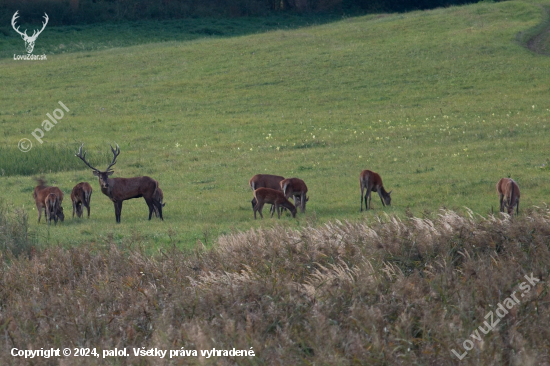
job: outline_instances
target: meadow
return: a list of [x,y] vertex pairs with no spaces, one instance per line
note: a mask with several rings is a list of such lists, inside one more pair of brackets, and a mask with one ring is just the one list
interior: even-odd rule
[[[3,37],[0,81],[4,89],[0,99],[2,197],[8,210],[23,209],[29,214],[29,230],[41,243],[71,246],[92,242],[119,241],[136,234],[152,249],[169,244],[190,248],[199,240],[209,247],[219,235],[278,224],[293,228],[324,223],[330,220],[372,220],[383,214],[434,216],[442,206],[463,212],[465,206],[484,216],[499,207],[495,184],[502,176],[514,177],[522,190],[520,209],[547,202],[550,186],[547,181],[549,157],[544,148],[548,139],[549,119],[547,58],[524,48],[525,34],[545,21],[545,1],[506,1],[399,14],[381,14],[337,19],[295,20],[271,30],[231,21],[217,21],[220,28],[243,27],[235,35],[203,34],[198,37],[187,36],[188,28],[175,30],[188,20],[166,22],[168,31],[161,37],[158,23],[141,22],[135,34],[127,24],[128,33],[112,32],[117,42],[108,43],[110,28],[84,27],[77,32],[51,26],[38,39],[35,54],[47,53],[48,61],[30,62],[14,61],[9,54],[24,52],[23,42],[13,35]],[[100,169],[110,162],[109,144],[118,143],[121,149],[114,177],[148,175],[159,181],[165,196],[164,220],[147,221],[147,206],[142,199],[124,202],[121,225],[115,223],[113,204],[101,193],[92,172],[71,154],[83,143],[90,162]],[[310,199],[306,215],[253,221],[248,180],[258,172],[300,177],[308,183]],[[68,219],[54,227],[37,224],[32,192],[39,174],[66,193],[64,204]],[[359,173],[365,168],[381,173],[386,189],[392,191],[392,207],[382,208],[378,196],[373,197],[373,211],[359,213]],[[93,185],[91,219],[71,220],[69,191],[83,179]],[[57,107],[60,100],[71,110],[38,144],[30,134]],[[30,152],[21,153],[16,145],[21,138],[28,138],[35,144]],[[153,43],[144,43],[150,26]]]
[[[24,53],[23,42],[12,34],[0,36],[0,132],[0,350],[0,364],[27,365],[30,360],[12,356],[10,349],[90,348],[102,355],[104,350],[127,349],[129,357],[38,357],[29,362],[38,365],[177,365],[202,364],[231,365],[548,365],[549,311],[548,273],[550,224],[547,142],[550,116],[548,58],[525,47],[546,53],[549,1],[517,0],[397,14],[379,14],[357,17],[307,17],[251,19],[208,19],[49,28],[38,38],[35,54],[47,53],[48,61],[18,62],[9,55]],[[89,163],[103,170],[111,160],[109,144],[121,146],[114,177],[148,175],[159,181],[165,195],[164,221],[147,219],[147,206],[141,198],[124,202],[121,223],[116,225],[113,204],[100,192],[96,177],[74,154],[83,143]],[[309,185],[307,214],[254,221],[248,179],[258,172],[300,177]],[[52,226],[37,224],[32,192],[40,175],[64,191],[65,222]],[[386,190],[392,190],[392,206],[384,208],[373,194],[373,211],[359,212],[359,173],[365,168],[381,173]],[[216,349],[254,350],[255,357],[183,356],[170,359],[133,356],[133,348],[196,351]],[[519,216],[499,215],[495,183],[505,175],[514,178],[522,189]],[[84,179],[93,186],[90,219],[72,219],[69,194],[73,186]],[[59,100],[70,109],[39,143],[30,135],[59,106]],[[22,137],[33,141],[32,149],[24,154],[17,146]],[[485,325],[489,313],[498,315],[499,324]]]

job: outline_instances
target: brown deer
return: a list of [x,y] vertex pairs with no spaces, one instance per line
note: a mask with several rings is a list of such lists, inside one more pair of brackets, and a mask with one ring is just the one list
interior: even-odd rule
[[46,197],[44,202],[46,217],[49,226],[53,217],[56,226],[58,219],[58,211],[60,206],[58,197],[57,195],[53,193],[49,193]]
[[115,172],[110,168],[116,164],[116,160],[121,151],[117,144],[115,150],[111,145],[111,150],[113,154],[113,159],[105,171],[100,171],[89,164],[85,158],[86,153],[82,151],[82,145],[75,156],[79,157],[87,166],[93,170],[93,174],[99,178],[99,183],[102,193],[109,197],[113,203],[115,210],[116,222],[120,224],[122,205],[123,201],[130,199],[142,197],[144,198],[149,208],[149,219],[150,221],[155,207],[158,209],[160,219],[163,220],[162,211],[162,205],[155,197],[155,192],[159,185],[157,181],[147,176],[143,176],[131,178],[108,178]]
[[[269,188],[282,191],[280,187],[280,181],[284,180],[284,177],[275,175],[263,174],[258,174],[249,179],[249,184],[253,191],[259,188]],[[254,197],[251,202],[253,208],[255,207],[257,202]],[[274,209],[272,204],[270,212]]]
[[304,213],[307,201],[309,201],[309,197],[306,196],[308,189],[304,181],[298,178],[288,178],[290,179],[285,179],[280,182],[280,187],[284,194],[287,199],[292,196],[296,205],[300,205],[301,212]]
[[497,191],[499,195],[500,201],[500,212],[504,212],[505,206],[509,215],[512,215],[513,213],[514,206],[516,206],[516,214],[519,214],[519,208],[520,192],[518,184],[514,180],[510,178],[503,178],[499,180],[496,186]]
[[71,193],[71,197],[73,208],[73,212],[72,216],[74,219],[75,211],[78,218],[83,217],[83,210],[82,206],[87,207],[88,219],[90,215],[90,202],[92,191],[91,185],[87,182],[79,182],[73,189]]
[[[163,196],[163,192],[161,188],[159,187],[157,187],[157,189],[155,193],[154,194],[154,199],[160,202],[160,203],[163,208],[165,205],[163,202],[164,197]],[[159,217],[159,212],[156,206],[154,206],[154,212],[156,217]]]
[[254,191],[254,197],[257,202],[254,208],[254,217],[256,220],[256,212],[258,211],[263,220],[262,210],[265,203],[273,204],[274,208],[271,213],[272,218],[274,213],[276,210],[278,214],[278,218],[280,218],[280,214],[279,207],[284,207],[288,209],[291,213],[294,218],[297,212],[296,208],[284,195],[282,191],[269,188],[259,188]]
[[[45,185],[46,182],[42,179],[38,179],[39,185],[35,187],[33,194],[38,213],[38,223],[40,223],[43,208],[45,211],[46,207],[45,203],[46,201],[46,197],[51,193],[57,196],[57,201],[56,210],[55,216],[63,222],[64,220],[63,208],[61,206],[63,198],[63,194],[61,190],[57,187],[50,187]],[[48,217],[48,213],[46,212],[46,217]]]
[[[371,191],[377,192],[381,200],[384,207],[387,205],[390,206],[391,204],[391,195],[390,197],[392,191],[388,192],[384,189],[382,181],[380,175],[376,173],[369,170],[363,170],[360,175],[361,201],[361,211],[363,211],[362,204],[363,206],[363,193],[366,188],[366,195],[364,196],[365,204],[365,210],[371,208]],[[368,199],[368,205],[367,202],[367,197]]]

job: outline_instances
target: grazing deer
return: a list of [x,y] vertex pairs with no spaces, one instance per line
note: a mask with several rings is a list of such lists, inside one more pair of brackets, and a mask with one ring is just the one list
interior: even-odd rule
[[79,182],[73,189],[71,193],[71,197],[73,208],[73,213],[72,215],[73,219],[76,212],[78,218],[83,217],[83,211],[82,206],[87,207],[88,219],[90,215],[90,201],[92,192],[92,188],[90,184],[86,182]]
[[[43,208],[46,211],[46,199],[49,194],[53,194],[57,196],[57,202],[55,216],[63,222],[64,220],[63,208],[61,206],[63,198],[63,194],[61,190],[57,187],[49,187],[45,185],[45,181],[41,179],[38,179],[39,185],[35,187],[33,194],[38,213],[38,223],[40,223]],[[46,217],[48,217],[48,213],[46,212]]]
[[274,208],[271,213],[272,218],[274,213],[276,210],[278,214],[278,218],[280,218],[280,214],[279,207],[284,207],[288,209],[291,213],[294,218],[297,212],[296,208],[285,196],[282,191],[269,188],[259,188],[254,191],[254,197],[257,202],[254,208],[254,217],[256,220],[256,212],[258,211],[263,220],[262,210],[265,203],[273,204]]
[[[163,192],[161,188],[159,187],[157,187],[157,189],[155,193],[154,194],[154,199],[160,202],[161,206],[164,207],[165,205],[165,203],[163,203]],[[154,212],[156,217],[159,217],[159,212],[156,206],[154,206]]]
[[46,196],[44,204],[45,208],[46,218],[49,226],[51,223],[52,218],[53,218],[56,226],[58,219],[58,210],[60,206],[58,197],[55,193],[50,193]]
[[[376,173],[369,170],[363,170],[360,175],[361,201],[361,211],[363,211],[362,204],[363,206],[363,195],[365,188],[367,191],[364,197],[366,210],[371,208],[371,191],[377,192],[381,200],[384,207],[387,205],[390,206],[391,204],[391,195],[390,197],[392,191],[388,192],[384,189],[382,181],[380,175]],[[367,197],[368,199],[368,205],[367,202]]]
[[504,208],[506,207],[509,215],[512,215],[513,213],[514,206],[516,206],[516,214],[519,214],[519,208],[520,192],[518,184],[514,180],[510,178],[503,178],[499,180],[496,186],[497,191],[499,195],[500,201],[500,212],[504,212]]
[[115,150],[111,145],[111,150],[113,154],[113,159],[105,171],[100,171],[89,164],[85,158],[86,152],[82,153],[83,144],[75,156],[79,157],[87,166],[93,170],[93,174],[99,178],[99,183],[102,193],[109,197],[114,204],[116,220],[117,223],[120,223],[122,204],[125,200],[142,197],[144,198],[149,208],[149,219],[150,221],[155,207],[158,209],[160,219],[163,220],[162,211],[162,205],[154,195],[159,185],[157,181],[147,176],[143,176],[131,178],[108,178],[115,172],[110,168],[116,164],[116,160],[121,151],[117,144]]
[[[280,187],[280,181],[284,180],[284,177],[275,175],[263,174],[258,174],[249,179],[249,184],[253,191],[259,188],[269,188],[282,191]],[[255,207],[257,202],[254,197],[251,202],[253,208]],[[275,208],[272,204],[270,212]]]
[[16,20],[19,16],[18,15],[18,10],[13,15],[11,23],[14,30],[21,36],[25,43],[25,46],[27,53],[32,54],[35,44],[37,38],[45,28],[47,24],[49,19],[47,14],[45,13],[43,25],[42,29],[40,31],[34,30],[33,35],[28,37],[26,30],[23,32],[19,31],[19,26],[16,27]]
[[301,212],[304,213],[305,211],[306,204],[309,199],[310,198],[306,196],[308,189],[304,181],[298,178],[288,178],[290,179],[285,179],[280,182],[280,186],[287,200],[291,195],[293,198],[296,206],[300,205]]

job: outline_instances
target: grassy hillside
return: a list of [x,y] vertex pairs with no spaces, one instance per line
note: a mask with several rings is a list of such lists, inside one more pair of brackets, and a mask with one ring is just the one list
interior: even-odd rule
[[[494,185],[502,176],[512,176],[522,188],[521,209],[547,201],[550,189],[547,177],[550,156],[546,152],[550,126],[548,58],[530,52],[515,40],[518,34],[542,22],[541,1],[507,1],[400,14],[348,18],[322,25],[233,37],[213,37],[123,47],[48,55],[48,61],[24,62],[7,58],[0,60],[2,90],[0,101],[2,196],[12,209],[24,207],[30,214],[31,230],[45,242],[71,245],[83,242],[120,241],[133,235],[150,245],[176,242],[191,247],[199,239],[209,245],[218,234],[276,224],[277,220],[253,221],[248,179],[257,172],[302,177],[309,187],[308,213],[293,220],[286,216],[281,222],[290,227],[336,219],[356,220],[385,213],[429,214],[443,206],[460,210],[465,206],[484,215],[499,204]],[[83,143],[93,165],[104,168],[109,162],[109,143],[117,142],[121,150],[114,176],[148,175],[158,180],[165,194],[165,221],[147,221],[147,209],[143,199],[124,202],[121,225],[116,225],[112,203],[100,193],[97,181],[83,164],[69,165],[70,153]],[[34,176],[41,172],[67,194],[64,205],[69,220],[48,231],[46,224],[37,225],[32,194]],[[381,173],[387,190],[393,190],[393,207],[383,209],[377,197],[373,197],[373,212],[359,213],[359,172],[367,168]],[[91,220],[70,220],[69,192],[81,180],[90,181],[94,189]],[[41,146],[29,135],[57,107],[60,100],[71,110],[45,137]],[[35,147],[26,154],[16,148],[21,138],[31,138]],[[67,35],[65,42],[57,38],[58,48],[75,40]]]

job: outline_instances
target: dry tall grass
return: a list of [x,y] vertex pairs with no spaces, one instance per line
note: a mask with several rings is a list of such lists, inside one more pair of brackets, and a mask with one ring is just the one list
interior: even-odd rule
[[[188,253],[174,250],[152,257],[138,249],[91,245],[72,249],[50,248],[33,252],[31,257],[3,255],[0,276],[0,365],[28,364],[28,360],[11,357],[9,350],[13,347],[28,349],[75,347],[95,347],[99,350],[128,347],[130,357],[105,359],[71,357],[63,359],[62,365],[130,364],[149,365],[179,364],[354,365],[548,365],[550,346],[548,276],[550,257],[550,209],[540,207],[512,219],[503,216],[484,218],[465,217],[450,211],[442,211],[437,220],[387,217],[373,223],[332,222],[321,227],[306,227],[299,231],[281,227],[223,236],[215,248]],[[451,352],[451,348],[463,353],[462,343],[484,320],[485,315],[515,290],[531,271],[541,281],[501,321],[495,329],[474,343],[474,347],[461,362]],[[222,349],[254,349],[256,357],[186,357],[164,360],[152,357],[133,357],[132,347],[197,350]],[[60,359],[34,359],[33,365],[61,364]]]

